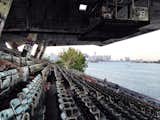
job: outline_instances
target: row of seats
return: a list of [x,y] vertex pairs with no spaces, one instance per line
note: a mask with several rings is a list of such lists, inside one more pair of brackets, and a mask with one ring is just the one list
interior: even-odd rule
[[[154,107],[150,106],[147,106],[146,104],[135,98],[132,98],[132,96],[130,96],[119,91],[118,92],[112,89],[107,86],[105,88],[95,83],[92,83],[84,80],[78,75],[80,74],[77,75],[74,73],[69,72],[66,70],[59,68],[59,70],[63,76],[63,77],[59,78],[62,79],[62,78],[69,83],[71,91],[75,91],[72,94],[73,97],[75,93],[76,94],[74,100],[76,100],[76,103],[79,109],[81,109],[81,105],[84,109],[81,113],[87,109],[84,108],[90,108],[92,107],[88,105],[93,105],[90,103],[94,103],[95,107],[97,107],[101,113],[102,111],[104,115],[105,113],[106,118],[110,120],[122,120],[120,119],[129,120],[139,120],[139,119],[143,120],[147,120],[151,119],[154,120],[158,120],[160,119],[158,110]],[[88,114],[92,111],[90,110],[89,109]],[[63,80],[62,84],[64,82]],[[95,116],[97,115],[92,115]]]
[[74,97],[76,93],[76,99],[80,99],[76,102],[80,102],[76,104],[79,104],[78,108],[79,106],[81,109],[81,105],[82,106],[88,109],[85,114],[85,109],[83,108],[84,109],[80,112],[84,112],[85,117],[90,115],[85,115],[87,114],[91,114],[92,117],[88,117],[87,119],[92,119],[99,120],[103,117],[100,115],[102,115],[100,111],[93,103],[87,95],[88,94],[86,90],[84,90],[82,86],[80,87],[82,88],[78,88],[81,86],[77,86],[77,84],[75,84],[74,79],[70,79],[72,78],[70,72],[67,71],[63,69],[59,70],[61,71],[63,75],[66,79],[70,85],[71,86],[70,89],[74,92],[74,96],[73,94]]
[[113,109],[112,106],[108,106],[108,104],[105,99],[105,96],[104,96],[100,93],[97,91],[93,90],[93,88],[89,86],[87,86],[87,83],[84,83],[80,80],[75,80],[75,81],[78,85],[83,86],[88,93],[89,94],[87,94],[90,99],[92,99],[92,100],[97,107],[98,105],[99,110],[102,111],[103,111],[104,115],[105,113],[106,119],[111,119],[116,120],[116,119],[118,120],[123,118],[124,119],[119,112],[115,111],[114,107]]
[[22,81],[27,81],[28,77],[31,73],[34,73],[41,70],[45,67],[45,64],[36,64],[34,65],[21,67],[19,72],[17,69],[12,69],[7,71],[1,72],[0,73],[0,95],[1,93],[2,92],[8,90],[9,88],[15,85],[21,81],[24,82]]
[[39,73],[26,87],[27,88],[23,88],[22,92],[18,93],[18,98],[12,99],[10,102],[10,108],[7,109],[0,112],[0,120],[7,120],[11,119],[22,120],[30,120],[30,118],[34,115],[34,111],[37,107],[42,99],[41,98],[43,94],[43,82],[42,77]]
[[[82,86],[86,86],[88,88],[89,92],[92,97],[91,98],[95,99],[96,102],[101,103],[98,105],[102,105],[103,109],[105,108],[111,115],[112,113],[112,118],[115,117],[115,119],[125,118],[126,119],[134,119],[132,120],[140,119],[145,120],[150,119],[157,120],[159,119],[158,115],[153,112],[154,109],[156,112],[156,109],[152,108],[148,109],[148,113],[146,108],[145,110],[141,109],[141,108],[145,107],[145,105],[141,105],[142,103],[137,100],[137,101],[131,99],[131,97],[123,94],[120,92],[117,93],[117,92],[110,89],[108,87],[104,88],[102,86],[98,86],[97,84],[89,82],[86,81],[81,79],[77,79],[79,75],[76,75],[75,73],[71,75],[74,76],[75,82]],[[133,101],[134,103],[133,105]],[[92,93],[94,94],[91,94]]]
[[96,99],[96,102],[99,102],[103,107],[103,108],[106,112],[108,117],[111,116],[111,118],[118,119],[116,120],[122,119],[137,120],[138,120],[135,115],[130,114],[127,110],[123,108],[112,100],[111,96],[105,96],[103,95],[99,92],[95,92],[91,91],[90,94],[92,97],[90,98],[95,99]]
[[20,75],[19,75],[17,70],[15,69],[11,69],[13,70],[3,71],[5,72],[0,72],[0,92],[8,88],[8,87],[12,87],[13,86],[19,82],[20,82]]
[[[140,106],[136,105],[138,103],[133,103],[133,101],[129,98],[128,97],[121,94],[122,93],[117,93],[113,91],[109,90],[111,89],[108,89],[104,90],[106,96],[107,93],[107,97],[108,95],[111,101],[112,99],[113,103],[114,103],[123,108],[123,109],[128,111],[133,117],[136,116],[136,118],[141,119],[158,119],[155,115],[150,112],[151,113],[146,113],[145,115],[145,110],[142,110]],[[100,92],[101,90],[102,92],[102,87],[96,85],[91,83],[88,83],[97,90],[98,87]]]
[[22,57],[18,57],[4,52],[0,51],[0,59],[3,60],[7,60],[14,63],[18,64],[20,66],[32,65],[35,63],[33,61],[26,59],[28,58]]
[[[111,118],[117,119],[121,119],[123,118],[122,113],[123,115],[124,110],[117,105],[114,104],[110,96],[105,96],[99,92],[94,89],[86,83],[83,83],[84,87],[85,85],[86,87],[87,88],[89,92],[89,96],[91,96],[91,98],[97,100],[95,101],[100,103],[99,104],[103,106],[103,110],[104,108],[106,112],[107,110],[107,114],[108,113],[106,117],[109,117],[109,115],[113,117]],[[127,116],[127,115],[125,112],[125,116]],[[135,119],[136,120],[135,117],[133,120]]]
[[56,68],[55,72],[56,80],[57,78],[56,84],[58,96],[59,108],[61,111],[61,119],[64,120],[79,120],[83,119],[81,117],[81,115],[71,95],[70,93],[69,95],[69,93],[65,87],[63,83],[64,83],[64,80],[61,79],[62,77],[59,71],[58,73]]
[[88,92],[84,90],[82,89],[84,88],[80,89],[77,85],[73,84],[72,86],[72,90],[76,91],[75,92],[81,100],[89,110],[90,113],[94,116],[95,120],[100,120],[101,118],[101,112],[100,111],[94,104],[90,99],[88,96]]

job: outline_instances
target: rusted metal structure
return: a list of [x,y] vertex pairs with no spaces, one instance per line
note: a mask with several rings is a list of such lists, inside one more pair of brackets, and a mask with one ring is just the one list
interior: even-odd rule
[[[1,28],[0,33],[3,32],[0,42],[1,42],[1,46],[5,46],[5,42],[11,45],[12,48],[16,48],[21,45],[26,44],[22,53],[23,57],[30,56],[28,51],[32,48],[33,44],[38,44],[38,47],[35,56],[38,59],[42,57],[45,50],[46,46],[69,45],[88,44],[104,45],[118,41],[126,39],[130,37],[134,36],[155,30],[159,29],[160,27],[159,8],[160,2],[156,0],[92,0],[88,0],[84,1],[80,0],[77,1],[73,0],[69,0],[65,2],[62,0],[50,0],[44,1],[34,0],[30,1],[26,0],[14,0],[12,3],[12,0],[2,0],[0,3],[1,8],[0,10]],[[5,21],[6,23],[4,27]]]
[[[12,45],[20,45],[26,43],[26,39],[29,33],[37,33],[37,39],[36,43],[39,44],[43,43],[47,46],[65,45],[82,44],[90,44],[103,45],[126,39],[130,37],[134,36],[155,30],[159,29],[160,24],[159,17],[159,8],[160,2],[157,0],[95,0],[68,0],[65,2],[62,0],[50,0],[44,1],[40,0],[30,0],[32,1],[24,0],[14,0],[12,4],[10,11],[8,15],[1,39],[8,42]],[[86,8],[80,8],[84,6]]]
[[[160,120],[160,101],[151,98],[129,90],[112,83],[106,82],[105,86],[97,79],[74,70],[67,70],[44,60],[40,60],[45,50],[46,46],[54,45],[85,44],[93,44],[102,45],[107,44],[128,38],[129,37],[158,29],[160,24],[158,13],[160,2],[157,0],[87,0],[45,0],[0,0],[0,47],[0,60],[1,65],[0,68],[0,120],[50,120],[54,119],[59,120]],[[36,42],[38,46],[35,56],[31,56],[31,49]],[[17,46],[24,44],[26,44],[22,53],[17,51]],[[5,48],[5,42],[9,43],[13,49],[12,50]]]

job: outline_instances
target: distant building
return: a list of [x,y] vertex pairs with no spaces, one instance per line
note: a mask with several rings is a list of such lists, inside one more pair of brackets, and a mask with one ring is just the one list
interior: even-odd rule
[[130,58],[129,57],[125,57],[125,61],[128,62],[130,61]]
[[56,61],[60,58],[58,56],[52,53],[48,55],[45,55],[44,58],[45,58],[52,61]]
[[104,62],[111,61],[111,55],[96,55],[96,54],[92,56],[86,56],[86,60],[90,62]]

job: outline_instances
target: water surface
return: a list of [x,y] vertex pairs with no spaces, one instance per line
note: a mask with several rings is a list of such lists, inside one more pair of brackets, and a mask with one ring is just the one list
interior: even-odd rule
[[85,72],[88,74],[102,79],[107,78],[107,80],[120,85],[124,87],[132,90],[149,96],[153,98],[158,99],[160,100],[160,64],[148,63],[142,63],[124,62],[106,62],[90,63],[89,61],[88,66],[88,67]]

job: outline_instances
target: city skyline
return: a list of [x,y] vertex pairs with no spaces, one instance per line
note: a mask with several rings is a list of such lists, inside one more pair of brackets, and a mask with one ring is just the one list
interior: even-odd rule
[[[64,50],[68,49],[70,47],[74,48],[80,51],[84,54],[88,54],[89,56],[98,55],[111,55],[113,60],[119,60],[122,58],[128,57],[133,60],[142,59],[148,61],[155,61],[160,60],[160,40],[159,38],[160,34],[160,30],[158,30],[156,31],[138,36],[132,38],[117,42],[107,45],[103,46],[89,45],[82,45],[64,46],[51,46],[46,48],[45,54],[46,54],[45,56],[49,55],[52,53],[56,55],[57,55]],[[34,45],[32,52],[32,56],[34,54],[37,47],[37,45]],[[20,48],[19,46],[19,50],[22,51],[23,47],[22,45]]]
[[160,39],[159,41],[160,30],[158,30],[156,31],[128,39],[103,46],[88,45],[66,46],[61,46],[47,47],[45,54],[48,54],[53,53],[57,55],[58,55],[58,53],[63,51],[64,50],[69,48],[70,47],[74,48],[82,52],[82,53],[87,54],[91,56],[96,54],[97,55],[111,55],[113,60],[117,60],[123,58],[128,57],[135,60],[137,59],[141,59],[149,61],[155,61],[160,59]]

